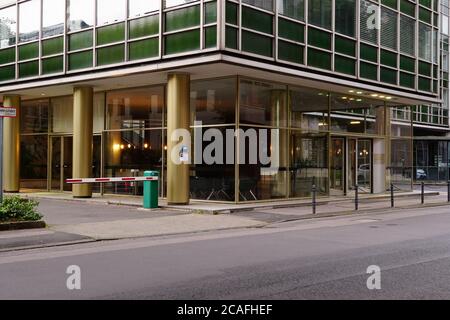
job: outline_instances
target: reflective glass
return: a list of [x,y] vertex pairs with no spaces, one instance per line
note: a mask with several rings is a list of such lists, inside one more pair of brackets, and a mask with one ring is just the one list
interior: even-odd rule
[[42,28],[43,37],[51,36],[61,34],[64,32],[65,7],[65,0],[43,0],[43,30]]
[[129,17],[133,17],[145,15],[146,14],[160,9],[160,1],[137,0],[129,0]]
[[107,93],[107,129],[141,128],[162,127],[162,119],[164,100],[164,91],[163,87],[146,87],[146,88],[112,91]]
[[68,9],[69,15],[69,20],[68,27],[69,31],[73,31],[82,29],[87,28],[93,26],[94,22],[94,0],[67,0]]
[[7,8],[0,10],[0,48],[4,48],[15,44],[16,42],[17,15],[16,10],[16,6],[12,6]]
[[36,14],[40,12],[40,0],[32,0],[27,2],[21,3],[19,5],[19,22],[20,20],[19,29],[19,42],[23,42],[35,40],[39,38],[40,20],[40,14]]
[[119,21],[123,21],[125,18],[126,0],[115,0],[113,5],[111,4],[111,0],[97,0],[97,25],[100,25],[112,23]]

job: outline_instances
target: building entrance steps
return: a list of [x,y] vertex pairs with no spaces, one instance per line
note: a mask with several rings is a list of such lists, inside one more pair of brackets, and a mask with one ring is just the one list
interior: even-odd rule
[[[188,213],[213,214],[217,214],[236,213],[250,211],[262,211],[280,209],[289,209],[290,214],[299,215],[308,215],[312,213],[312,199],[290,200],[283,200],[270,202],[246,203],[223,203],[192,200],[189,205],[168,205],[165,199],[161,199],[159,204],[161,209],[166,209],[172,211],[180,211]],[[20,195],[24,197],[39,199],[50,199],[72,201],[79,201],[91,203],[118,205],[137,207],[142,207],[142,197],[138,196],[110,195],[106,195],[94,194],[92,198],[86,199],[74,199],[70,193],[52,192],[33,192],[25,190]],[[317,197],[317,213],[329,213],[347,211],[354,211],[354,195],[340,196]],[[390,207],[390,196],[388,192],[383,194],[359,194],[360,211],[386,208]],[[420,204],[420,191],[415,190],[410,192],[395,192],[395,203],[396,207],[406,207]],[[425,204],[447,205],[447,193],[436,191],[425,191]]]

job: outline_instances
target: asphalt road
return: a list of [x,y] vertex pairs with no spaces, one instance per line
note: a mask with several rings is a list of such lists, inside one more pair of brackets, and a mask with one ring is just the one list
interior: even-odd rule
[[[268,228],[229,231],[171,237],[115,241],[21,251],[0,253],[0,299],[450,299],[450,207],[438,207],[386,213],[300,221],[275,225]],[[369,276],[366,272],[370,264],[381,267],[381,290],[368,290],[366,283]],[[81,290],[69,290],[66,285],[69,275],[65,273],[70,265],[79,265],[81,273],[80,282]]]

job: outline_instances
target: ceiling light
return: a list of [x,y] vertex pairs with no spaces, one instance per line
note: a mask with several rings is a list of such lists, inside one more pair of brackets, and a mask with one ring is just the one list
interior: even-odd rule
[[350,124],[354,125],[361,124],[361,122],[359,121],[351,121]]
[[364,94],[363,93],[362,91],[357,91],[359,92],[355,92],[360,95],[360,94]]
[[372,97],[378,97],[378,94],[371,94]]
[[391,100],[393,98],[389,96],[385,98],[388,100]]

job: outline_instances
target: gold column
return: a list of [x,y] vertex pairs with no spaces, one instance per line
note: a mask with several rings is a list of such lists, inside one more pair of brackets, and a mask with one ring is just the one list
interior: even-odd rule
[[[72,174],[73,178],[87,178],[92,177],[92,165],[93,131],[93,89],[90,87],[75,87],[73,97],[74,106],[73,110],[74,114],[73,119],[73,172]],[[88,198],[92,196],[92,187],[88,184],[75,184],[73,187],[73,197],[78,198]]]
[[[167,144],[168,148],[167,153],[167,200],[169,204],[177,204],[181,205],[189,203],[189,163],[176,163],[171,156],[172,152],[177,147],[178,142],[171,139],[172,134],[178,129],[184,129],[189,130],[190,124],[190,76],[187,74],[169,74],[167,88]],[[191,153],[188,157],[192,160]]]
[[14,95],[6,95],[3,99],[3,107],[12,107],[16,108],[17,112],[16,118],[4,118],[3,137],[3,189],[7,192],[19,192],[20,186],[20,112],[20,96]]
[[288,190],[287,184],[288,151],[287,131],[279,128],[283,127],[287,127],[288,118],[287,101],[287,92],[284,90],[273,90],[271,93],[271,116],[272,126],[279,129],[279,134],[276,141],[272,141],[272,148],[274,151],[274,144],[276,144],[279,152],[278,158],[279,160],[279,164],[278,173],[275,179],[277,180],[276,184],[273,191],[277,194],[282,195],[286,198]]

